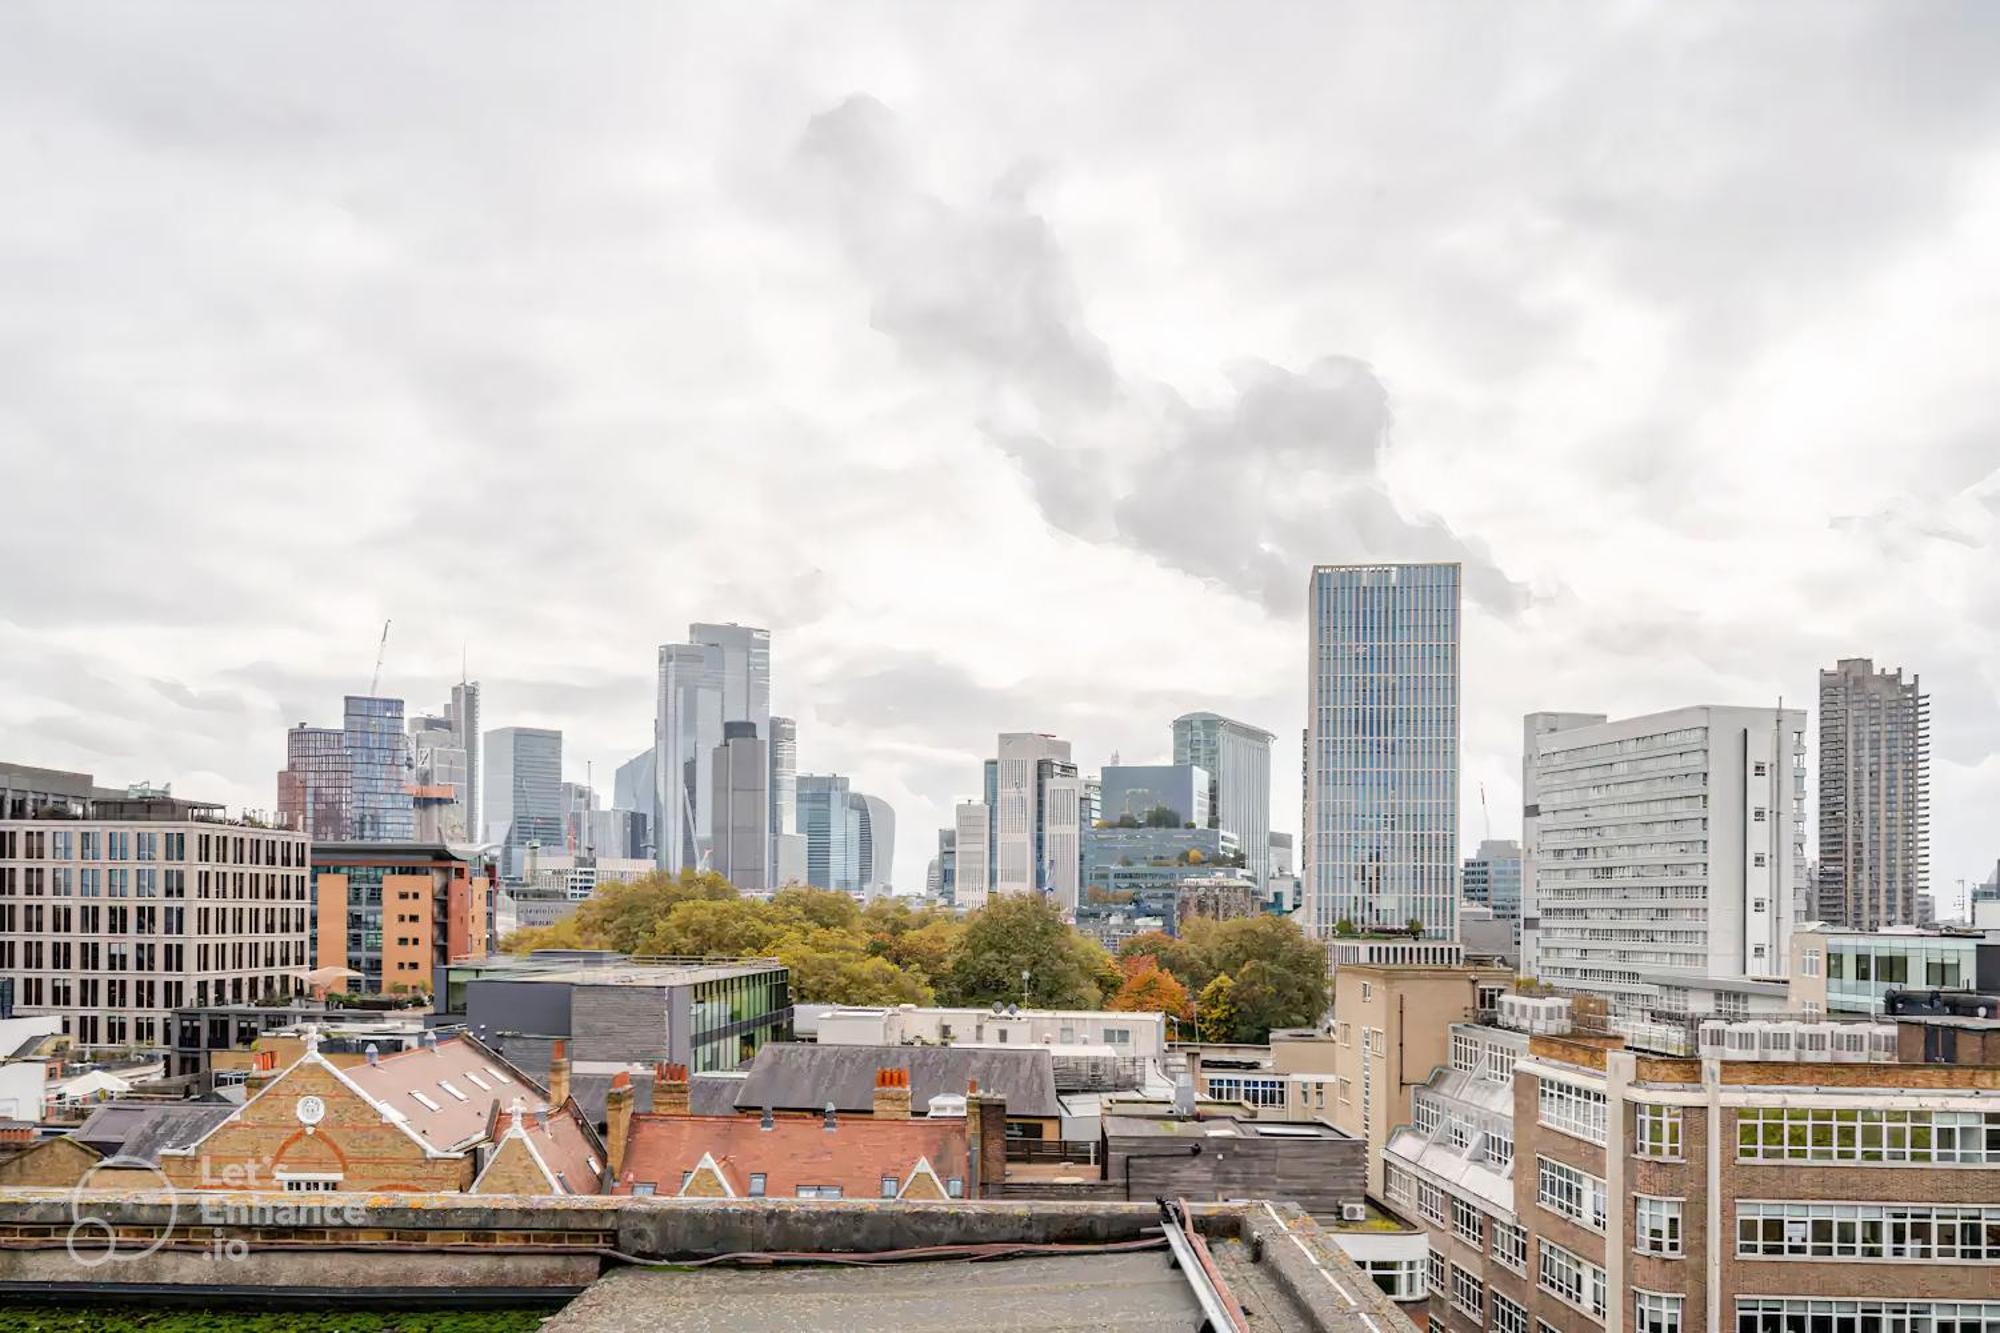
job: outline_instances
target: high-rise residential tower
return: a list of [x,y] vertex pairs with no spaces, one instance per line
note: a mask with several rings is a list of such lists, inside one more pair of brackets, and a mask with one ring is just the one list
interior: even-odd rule
[[1304,844],[1305,926],[1326,939],[1343,920],[1362,930],[1400,928],[1420,921],[1425,938],[1456,940],[1460,745],[1460,567],[1457,563],[1315,566],[1309,581],[1309,671]]
[[[1692,707],[1616,721],[1598,715],[1529,716],[1525,723],[1524,967],[1543,980],[1572,991],[1603,996],[1615,1011],[1634,1017],[1653,1009],[1732,1016],[1784,1009],[1790,956],[1792,870],[1803,853],[1803,711],[1776,708]],[[1534,954],[1525,953],[1532,919]]]
[[1834,670],[1820,672],[1819,725],[1819,916],[1830,923],[1868,931],[1919,922],[1919,895],[1928,890],[1929,697],[1921,692],[1916,675],[1905,681],[1901,671],[1876,671],[1869,659],[1841,659]]
[[1246,874],[1261,887],[1271,876],[1269,848],[1270,824],[1270,750],[1272,733],[1210,712],[1194,712],[1175,719],[1172,724],[1174,764],[1199,766],[1209,776],[1214,825],[1234,834],[1244,853]]
[[551,855],[564,851],[566,814],[562,792],[562,733],[558,730],[509,726],[485,733],[489,840],[501,843],[502,876],[518,882],[525,874],[530,847]]
[[755,892],[771,888],[769,857],[772,845],[768,825],[770,805],[767,787],[771,770],[765,742],[756,733],[754,724],[746,721],[724,722],[724,740],[712,758],[714,834],[711,868],[739,889]]

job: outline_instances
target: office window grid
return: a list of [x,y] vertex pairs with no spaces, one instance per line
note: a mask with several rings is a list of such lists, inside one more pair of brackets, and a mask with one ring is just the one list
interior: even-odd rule
[[1516,1224],[1495,1219],[1492,1225],[1492,1254],[1496,1262],[1516,1273],[1525,1275],[1527,1264],[1527,1234],[1524,1228]]
[[1600,1320],[1606,1311],[1606,1279],[1604,1269],[1543,1238],[1539,1241],[1540,1287],[1568,1303]]
[[1812,1333],[2000,1333],[2000,1302],[1966,1302],[1893,1299],[1887,1300],[1834,1300],[1798,1296],[1792,1297],[1738,1297],[1736,1333],[1791,1333],[1795,1330],[1808,1330]]
[[1903,1163],[1942,1166],[1980,1166],[2000,1164],[2000,1112],[1978,1112],[1820,1107],[1765,1107],[1741,1109],[1737,1114],[1738,1159],[1746,1161],[1800,1161],[1822,1163]]
[[1544,1157],[1538,1157],[1538,1201],[1542,1206],[1600,1232],[1605,1229],[1606,1187],[1603,1181],[1576,1168]]
[[1599,1145],[1606,1144],[1606,1095],[1601,1091],[1545,1078],[1539,1086],[1539,1120],[1543,1125]]
[[1786,1202],[1742,1200],[1737,1205],[1737,1255],[1744,1258],[1808,1258],[1864,1261],[1921,1260],[1936,1262],[2000,1262],[2000,1206],[1962,1206],[1923,1204]]

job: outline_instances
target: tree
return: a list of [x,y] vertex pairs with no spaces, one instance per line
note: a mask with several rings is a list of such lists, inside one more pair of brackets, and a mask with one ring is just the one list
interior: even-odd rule
[[653,955],[694,958],[755,956],[767,954],[782,927],[769,906],[749,899],[688,900],[675,906],[654,928],[642,944],[643,952]]
[[1356,926],[1351,918],[1342,917],[1335,923],[1334,932],[1338,937],[1353,937],[1356,933]]
[[607,949],[623,953],[636,953],[663,919],[681,902],[738,898],[738,891],[728,880],[712,872],[688,869],[675,876],[659,870],[631,882],[601,885],[595,895],[580,906],[574,916],[583,947]]
[[[1068,927],[1055,907],[1037,895],[996,896],[987,907],[971,916],[942,989],[948,1004],[985,1004],[997,1001],[1018,1002],[1037,1007],[1095,1009],[1121,984],[1116,968],[1100,944]],[[1029,974],[1025,994],[1022,974]]]
[[1146,931],[1127,941],[1118,951],[1121,964],[1137,957],[1150,957],[1192,992],[1198,991],[1209,979],[1211,975],[1185,942],[1161,931]]
[[1122,968],[1124,980],[1120,988],[1105,1005],[1107,1009],[1126,1012],[1160,1012],[1177,1019],[1187,1018],[1191,1012],[1188,990],[1171,973],[1162,969],[1156,959],[1148,955],[1139,955],[1125,960]]
[[888,946],[883,956],[899,967],[919,975],[934,985],[946,976],[966,931],[965,925],[947,915],[898,935]]
[[1413,940],[1422,938],[1425,928],[1423,920],[1417,917],[1410,917],[1406,924],[1405,930]]
[[1144,817],[1144,826],[1150,828],[1181,828],[1184,822],[1179,812],[1163,805],[1156,805],[1147,811]]
[[503,953],[524,954],[540,949],[581,949],[587,947],[582,938],[576,916],[572,914],[547,926],[539,927],[523,927],[506,936],[501,943]]
[[[1199,985],[1205,986],[1209,977],[1226,973],[1232,977],[1241,1019],[1233,1040],[1264,1042],[1271,1027],[1317,1026],[1328,1004],[1328,964],[1324,947],[1308,938],[1291,919],[1262,914],[1226,920],[1197,919],[1188,923],[1185,943],[1206,970]],[[1264,968],[1254,974],[1255,990],[1246,996],[1243,989],[1253,981],[1252,966],[1261,963]]]
[[1235,1040],[1234,1034],[1237,1028],[1237,1017],[1232,994],[1234,981],[1225,973],[1215,977],[1201,990],[1196,1008],[1196,1021],[1200,1038],[1208,1041],[1223,1042]]

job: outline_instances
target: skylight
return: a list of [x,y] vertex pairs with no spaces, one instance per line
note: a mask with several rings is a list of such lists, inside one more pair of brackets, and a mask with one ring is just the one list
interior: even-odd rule
[[512,1082],[509,1078],[496,1069],[491,1066],[483,1066],[487,1074],[496,1081],[502,1084]]
[[448,1094],[458,1101],[464,1102],[469,1100],[466,1094],[446,1080],[440,1079],[437,1084]]
[[423,1106],[432,1111],[440,1111],[441,1105],[421,1091],[411,1090],[410,1095]]
[[486,1082],[476,1073],[468,1071],[464,1076],[477,1087],[484,1091],[492,1091],[491,1086]]

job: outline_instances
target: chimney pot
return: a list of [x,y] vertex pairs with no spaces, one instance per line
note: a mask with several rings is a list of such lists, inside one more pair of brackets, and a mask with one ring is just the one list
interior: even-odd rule
[[837,1129],[837,1113],[835,1104],[829,1101],[825,1107],[823,1129],[833,1131]]

